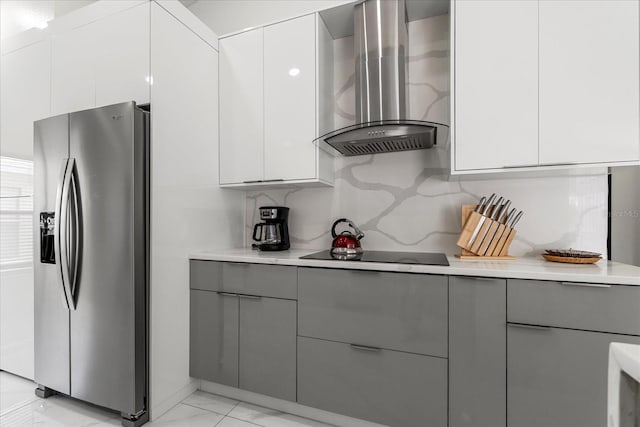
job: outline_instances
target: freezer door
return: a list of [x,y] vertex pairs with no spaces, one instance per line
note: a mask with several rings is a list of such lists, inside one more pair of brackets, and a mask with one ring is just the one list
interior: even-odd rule
[[[60,257],[55,253],[55,263],[43,262],[41,255],[44,251],[50,256],[51,249],[42,248],[47,245],[47,241],[41,239],[40,212],[50,217],[57,207],[58,187],[62,187],[61,169],[66,165],[68,156],[68,115],[62,115],[34,122],[34,340],[34,349],[35,357],[34,376],[35,382],[62,393],[70,394],[69,347],[69,311],[62,282],[60,276]],[[54,234],[60,231],[56,228]]]
[[136,121],[135,103],[129,102],[70,114],[70,157],[75,159],[77,171],[77,196],[80,213],[80,246],[76,285],[74,293],[75,309],[71,310],[71,396],[128,414],[136,414],[144,408],[145,360],[144,312],[145,308],[145,205],[145,142]]

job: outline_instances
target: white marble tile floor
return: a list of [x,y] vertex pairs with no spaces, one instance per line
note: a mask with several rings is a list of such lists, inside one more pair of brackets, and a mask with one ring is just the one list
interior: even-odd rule
[[[53,396],[47,399],[40,399],[34,395],[35,384],[28,380],[0,371],[0,427],[25,427],[32,426],[55,427],[120,426],[119,415],[89,404],[61,396]],[[322,427],[329,427],[329,425],[278,411],[199,391],[198,390],[159,418],[147,424],[150,427]]]

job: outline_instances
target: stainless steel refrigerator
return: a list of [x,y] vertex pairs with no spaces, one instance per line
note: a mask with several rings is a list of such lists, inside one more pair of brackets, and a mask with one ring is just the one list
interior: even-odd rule
[[149,233],[149,114],[132,101],[48,118],[34,123],[35,301],[35,381],[39,384],[35,393],[44,398],[56,392],[120,412],[124,426],[136,426],[148,421],[148,317]]

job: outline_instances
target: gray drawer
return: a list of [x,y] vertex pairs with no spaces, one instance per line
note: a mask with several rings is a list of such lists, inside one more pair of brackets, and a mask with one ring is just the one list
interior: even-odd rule
[[298,337],[298,403],[325,410],[396,427],[412,426],[419,427],[445,427],[447,422],[447,361],[444,359],[386,350],[372,351],[354,348],[348,344]]
[[553,326],[577,329],[640,335],[640,287],[634,286],[587,284],[576,283],[509,279],[507,289],[507,317],[509,322]]
[[298,335],[422,354],[447,357],[447,276],[328,269],[298,268]]
[[607,383],[609,343],[614,342],[640,344],[640,337],[553,328],[529,328],[510,324],[508,328],[508,370],[507,426],[512,427],[599,427],[607,425]]
[[297,276],[296,267],[260,264],[190,260],[190,285],[191,289],[209,290],[279,298],[296,299],[297,293]]

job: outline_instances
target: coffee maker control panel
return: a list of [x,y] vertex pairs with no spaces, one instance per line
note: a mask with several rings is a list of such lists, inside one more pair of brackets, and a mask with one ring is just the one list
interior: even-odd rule
[[278,213],[277,209],[270,209],[260,208],[260,216],[261,220],[272,219],[278,218],[277,217],[277,213]]

